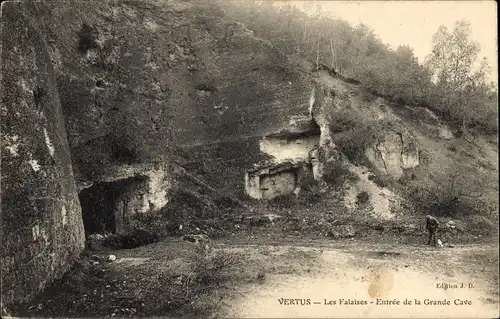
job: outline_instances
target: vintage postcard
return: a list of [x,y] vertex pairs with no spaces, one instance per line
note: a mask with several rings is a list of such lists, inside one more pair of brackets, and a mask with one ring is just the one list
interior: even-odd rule
[[498,66],[497,5],[495,1],[344,1],[178,0],[40,1],[1,1],[0,37],[1,53],[1,313],[3,318],[158,318],[181,317],[234,318],[499,318]]

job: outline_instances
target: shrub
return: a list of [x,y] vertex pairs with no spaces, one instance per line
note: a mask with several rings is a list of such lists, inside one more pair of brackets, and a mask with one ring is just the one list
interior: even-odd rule
[[349,132],[340,133],[333,136],[333,139],[336,144],[352,163],[357,164],[362,164],[366,162],[365,151],[369,145],[373,144],[378,139],[380,130],[379,129],[379,125],[375,123],[365,123],[359,122],[353,130]]
[[348,116],[347,113],[343,112],[343,114],[337,114],[334,119],[331,120],[329,124],[330,126],[330,132],[333,133],[339,133],[347,131],[350,131],[354,129],[359,125],[360,119],[357,119],[352,116]]
[[355,181],[359,179],[359,177],[347,168],[344,163],[338,161],[324,167],[323,175],[323,179],[327,184],[335,186],[340,186],[344,185],[348,181]]
[[477,214],[484,215],[491,210],[486,200],[481,197],[484,189],[481,178],[472,176],[466,171],[454,168],[443,172],[439,176],[434,176],[434,180],[418,181],[409,181],[405,188],[408,196],[418,208],[428,213],[441,217],[453,217],[451,218],[465,217]]
[[[278,196],[269,200],[268,201],[267,203],[272,206],[283,208],[290,208],[294,206],[296,202],[296,201],[295,197],[291,194],[289,195],[284,195]],[[300,195],[303,195],[303,191],[302,194]]]
[[356,204],[361,205],[365,204],[369,201],[370,197],[370,195],[365,191],[358,193],[356,197]]
[[377,96],[376,92],[366,87],[363,87],[360,91],[360,97],[362,101],[367,102],[373,102],[376,98],[377,100]]
[[384,188],[390,186],[390,178],[389,176],[385,176],[373,175],[373,174],[368,176],[368,180],[369,180],[373,181],[376,185],[382,188]]
[[318,181],[314,179],[315,178],[311,175],[308,175],[303,178],[302,179],[300,183],[303,190],[307,191],[311,191],[313,189],[318,185]]
[[85,54],[88,50],[99,47],[96,41],[98,35],[96,30],[87,24],[85,22],[78,33],[79,40],[78,45],[78,49],[81,53]]

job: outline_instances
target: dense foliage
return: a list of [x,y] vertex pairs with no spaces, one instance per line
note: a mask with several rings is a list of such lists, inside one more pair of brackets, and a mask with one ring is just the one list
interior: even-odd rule
[[484,131],[497,131],[497,96],[496,85],[487,82],[488,66],[485,59],[477,68],[479,46],[470,40],[470,25],[465,21],[458,21],[453,31],[449,32],[445,27],[440,27],[433,39],[433,50],[423,65],[419,62],[409,46],[401,46],[394,50],[380,40],[374,32],[365,25],[352,26],[345,21],[324,15],[318,7],[315,14],[309,15],[292,4],[278,5],[270,1],[219,1],[228,14],[253,31],[255,35],[267,39],[285,54],[297,54],[319,65],[329,66],[342,75],[359,80],[368,89],[375,94],[389,98],[398,103],[427,106],[436,111],[444,118],[462,129],[464,133],[471,127],[476,127]]

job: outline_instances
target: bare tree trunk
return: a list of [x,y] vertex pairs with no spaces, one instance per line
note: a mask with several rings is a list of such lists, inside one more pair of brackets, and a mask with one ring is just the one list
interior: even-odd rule
[[316,63],[316,70],[320,69],[319,68],[319,44],[320,40],[319,42],[319,36],[317,42]]
[[463,137],[467,142],[472,143],[472,140],[466,135],[468,134],[467,130],[465,116],[464,119],[462,121],[462,127]]
[[468,122],[466,110],[467,108],[467,104],[463,96],[463,94],[461,91],[459,94],[459,103],[461,104],[462,108],[461,112],[462,116],[462,129],[463,137],[467,142],[472,143],[472,141],[468,136],[467,126]]
[[331,67],[335,70],[336,70],[335,59],[336,58],[332,39],[330,39],[330,46],[332,58],[331,63]]
[[309,38],[307,30],[308,25],[307,18],[304,22],[304,28],[302,40],[302,43],[304,47],[304,52],[308,52],[307,51],[309,47],[308,43]]

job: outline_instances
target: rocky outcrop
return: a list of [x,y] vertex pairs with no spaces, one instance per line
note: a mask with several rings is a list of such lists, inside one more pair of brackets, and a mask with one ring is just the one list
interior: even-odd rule
[[408,132],[404,130],[389,130],[381,135],[383,136],[375,141],[371,146],[367,148],[365,153],[367,158],[374,167],[379,171],[391,176],[393,179],[398,179],[404,176],[405,170],[415,168],[420,164],[419,157],[419,149],[414,137]]
[[313,149],[318,148],[320,136],[320,129],[309,115],[291,115],[289,123],[278,132],[265,136],[260,143],[260,151],[270,156],[273,163],[281,163],[286,161],[295,162],[310,162],[310,153]]
[[72,164],[56,81],[45,40],[45,29],[38,19],[37,9],[31,2],[8,2],[2,4],[1,37],[2,52],[1,137],[2,141],[1,158],[2,189],[1,212],[2,251],[1,255],[2,275],[2,303],[6,305],[27,300],[68,269],[84,248],[84,233],[81,211],[72,171]]
[[[322,71],[318,71],[315,76],[315,85],[310,98],[310,112],[315,121],[321,128],[319,161],[322,167],[323,174],[326,166],[342,160],[342,153],[334,143],[334,135],[340,133],[344,134],[350,130],[347,124],[340,128],[346,131],[338,132],[331,132],[331,124],[335,122],[346,123],[356,126],[365,127],[357,134],[370,134],[374,136],[352,136],[352,143],[351,148],[358,147],[363,148],[364,156],[376,170],[397,179],[401,178],[406,170],[414,168],[419,165],[419,148],[415,138],[408,129],[404,128],[401,119],[387,106],[388,102],[379,97],[372,96],[368,99],[360,87],[329,75]],[[346,116],[350,118],[345,119],[341,118]],[[363,145],[366,141],[367,145]]]
[[330,168],[343,159],[342,154],[334,142],[332,136],[330,129],[330,124],[335,111],[349,106],[352,94],[343,87],[338,88],[338,81],[325,74],[321,74],[323,78],[333,81],[329,86],[317,79],[316,86],[312,89],[309,101],[309,108],[310,116],[320,128],[319,147],[313,156],[314,160],[317,164],[315,166],[315,179],[321,180],[326,173],[327,175]]

